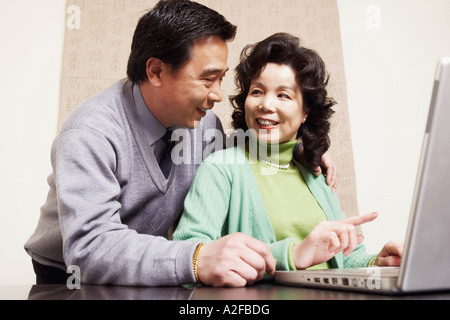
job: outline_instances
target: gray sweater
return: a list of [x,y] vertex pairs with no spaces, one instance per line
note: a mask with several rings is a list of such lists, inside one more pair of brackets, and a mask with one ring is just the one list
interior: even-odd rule
[[210,111],[202,121],[200,127],[194,130],[184,129],[190,143],[184,143],[191,148],[181,150],[191,155],[183,154],[183,163],[174,166],[168,180],[164,178],[153,152],[147,141],[137,113],[132,91],[132,83],[127,80],[121,80],[104,91],[86,101],[71,113],[53,144],[51,154],[53,171],[47,180],[50,187],[47,200],[41,209],[41,215],[35,232],[25,244],[25,249],[32,258],[42,264],[57,267],[65,271],[67,266],[76,264],[80,269],[82,283],[99,284],[156,286],[165,285],[176,285],[195,282],[191,263],[197,243],[169,241],[167,237],[169,229],[177,220],[183,209],[183,202],[199,164],[204,157],[203,151],[217,149],[222,142],[210,135],[204,135],[205,130],[218,129],[223,132],[219,119]]

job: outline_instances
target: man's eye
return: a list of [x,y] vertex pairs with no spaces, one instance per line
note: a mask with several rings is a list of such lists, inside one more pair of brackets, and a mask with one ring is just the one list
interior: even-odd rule
[[205,78],[202,80],[204,83],[205,87],[209,88],[213,85],[215,80],[211,78]]
[[215,78],[206,78],[204,79],[205,83],[205,84],[207,87],[211,87],[217,80],[217,78],[213,77]]

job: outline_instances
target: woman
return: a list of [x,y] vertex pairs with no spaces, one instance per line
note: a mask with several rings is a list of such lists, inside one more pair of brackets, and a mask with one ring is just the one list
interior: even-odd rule
[[[279,33],[243,50],[240,63],[236,69],[236,81],[239,91],[231,100],[234,106],[233,119],[234,128],[248,138],[246,142],[235,147],[215,153],[200,166],[185,202],[185,210],[174,235],[174,240],[192,240],[207,243],[228,234],[241,232],[260,240],[269,245],[276,260],[278,270],[292,270],[310,268],[364,267],[372,264],[385,265],[399,265],[401,255],[401,245],[388,243],[378,255],[366,255],[361,236],[356,234],[355,226],[376,219],[377,213],[348,218],[341,211],[338,198],[326,184],[324,176],[315,176],[299,162],[297,148],[303,142],[305,160],[313,166],[319,166],[321,155],[329,149],[329,119],[333,113],[332,108],[334,101],[328,97],[326,89],[328,78],[323,61],[314,51],[301,46],[298,39],[288,34]],[[200,262],[203,253],[200,245],[196,256]]]

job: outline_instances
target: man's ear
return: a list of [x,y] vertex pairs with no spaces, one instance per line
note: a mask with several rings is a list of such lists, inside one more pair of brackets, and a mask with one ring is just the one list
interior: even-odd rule
[[164,62],[162,60],[153,57],[149,59],[148,60],[146,64],[146,71],[148,80],[152,85],[156,87],[160,87],[162,84],[161,77],[164,66]]

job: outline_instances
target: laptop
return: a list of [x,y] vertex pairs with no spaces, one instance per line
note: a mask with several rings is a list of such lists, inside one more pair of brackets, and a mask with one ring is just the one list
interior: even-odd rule
[[414,193],[406,236],[402,261],[400,267],[377,267],[317,270],[277,271],[275,275],[275,282],[283,285],[313,287],[387,294],[397,294],[430,291],[450,290],[450,137],[450,57],[440,59],[437,67],[431,102],[424,137]]

